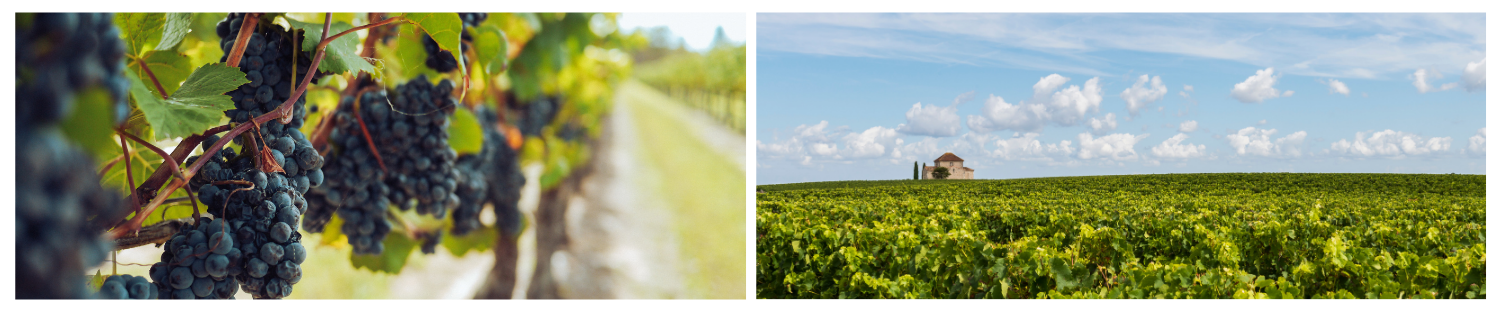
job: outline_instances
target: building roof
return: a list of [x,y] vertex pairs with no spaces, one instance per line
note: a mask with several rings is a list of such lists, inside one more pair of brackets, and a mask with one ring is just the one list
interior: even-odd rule
[[934,162],[949,161],[956,161],[960,162],[965,161],[952,153],[948,152],[936,159]]

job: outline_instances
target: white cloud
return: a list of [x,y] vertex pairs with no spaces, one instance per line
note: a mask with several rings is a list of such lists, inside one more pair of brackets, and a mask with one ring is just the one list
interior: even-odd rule
[[1039,130],[1043,123],[1037,112],[1044,112],[1045,108],[1038,104],[1009,104],[1002,97],[991,95],[986,101],[979,116],[971,115],[967,116],[967,125],[974,131],[983,133],[998,130],[1009,130],[1032,131]]
[[1184,85],[1183,89],[1188,92],[1192,92],[1194,91],[1194,87],[1190,85]]
[[1257,122],[1257,125],[1263,125],[1267,124],[1267,120],[1264,119]]
[[1486,86],[1486,65],[1487,57],[1477,62],[1468,63],[1463,72],[1462,78],[1465,85],[1465,89],[1470,92],[1479,91],[1483,91]]
[[854,158],[864,158],[884,156],[888,148],[895,148],[903,142],[898,136],[894,129],[876,126],[859,133],[852,133],[847,135],[843,138],[847,146],[847,156]]
[[1072,126],[1081,123],[1088,113],[1097,111],[1102,98],[1102,90],[1097,76],[1087,81],[1081,89],[1077,84],[1058,90],[1071,79],[1056,74],[1052,74],[1039,80],[1033,87],[1033,99],[1015,104],[1007,103],[1002,97],[991,95],[981,110],[981,115],[970,115],[966,117],[969,128],[981,133],[999,130],[1030,131],[1038,131],[1048,123],[1064,126]]
[[1179,133],[1151,149],[1153,154],[1157,157],[1167,159],[1184,159],[1200,157],[1206,154],[1206,146],[1201,144],[1197,145],[1181,143],[1190,136],[1183,133]]
[[[1142,74],[1132,87],[1125,89],[1119,96],[1127,102],[1127,107],[1133,117],[1137,115],[1139,110],[1150,104],[1159,100],[1168,92],[1167,88],[1163,85],[1159,76],[1151,77]],[[1147,85],[1148,81],[1150,84],[1149,88]]]
[[1401,158],[1407,156],[1427,155],[1441,151],[1448,151],[1452,141],[1451,137],[1441,137],[1425,138],[1418,135],[1388,129],[1380,132],[1357,132],[1353,141],[1342,139],[1332,144],[1329,152],[1361,157],[1382,157]]
[[814,125],[800,125],[793,130],[794,134],[791,138],[781,142],[765,143],[757,139],[757,154],[764,154],[774,158],[780,158],[801,159],[809,153],[821,155],[832,155],[836,153],[836,145],[832,143],[825,130],[829,125],[826,120]]
[[1049,161],[1055,161],[1067,157],[1075,152],[1071,141],[1063,140],[1054,144],[1044,144],[1036,138],[1040,135],[1036,133],[1027,133],[1008,139],[1003,139],[995,141],[996,149],[990,152],[991,156],[1006,160]]
[[1198,122],[1193,120],[1189,120],[1181,123],[1179,127],[1179,132],[1184,133],[1188,133],[1196,131],[1198,127]]
[[1231,96],[1244,103],[1260,103],[1268,99],[1290,96],[1292,91],[1288,91],[1284,95],[1273,87],[1280,76],[1274,73],[1274,68],[1267,68],[1263,70],[1257,70],[1255,75],[1248,77],[1245,81],[1235,84],[1231,92]]
[[793,130],[798,136],[813,141],[827,141],[828,139],[824,131],[829,124],[825,119],[818,124],[810,126],[806,125],[800,125]]
[[812,143],[812,153],[823,156],[830,156],[838,154],[838,148],[837,144],[819,143]]
[[1258,129],[1254,127],[1246,127],[1233,134],[1225,136],[1239,155],[1251,155],[1267,157],[1296,157],[1301,155],[1300,147],[1307,136],[1305,131],[1299,131],[1284,137],[1275,139],[1270,138],[1278,131],[1274,129]]
[[1034,93],[1033,100],[1045,98],[1051,92],[1056,90],[1072,79],[1054,73],[1040,79],[1033,87]]
[[1418,69],[1413,74],[1408,77],[1413,80],[1413,84],[1420,93],[1424,93],[1448,90],[1458,86],[1457,82],[1445,84],[1435,89],[1429,81],[1431,80],[1444,78],[1441,72],[1436,70],[1422,69]]
[[916,103],[904,114],[908,123],[899,125],[895,130],[904,134],[938,137],[947,137],[957,135],[961,126],[961,122],[957,106],[942,107],[935,105],[928,105],[924,106],[920,103]]
[[1088,125],[1092,134],[1096,135],[1102,135],[1111,131],[1115,130],[1118,125],[1114,113],[1108,113],[1103,120],[1096,118],[1090,118]]
[[1466,151],[1469,155],[1476,157],[1484,157],[1486,154],[1486,128],[1480,128],[1475,136],[1469,137],[1469,145]]
[[[957,151],[950,147],[941,147],[942,139],[938,138],[924,138],[924,139],[906,144],[900,148],[904,156],[910,156],[917,160],[930,159],[935,158],[944,152]],[[964,154],[961,152],[954,152],[958,154]]]
[[829,124],[826,120],[814,125],[800,125],[793,129],[793,136],[781,142],[773,141],[769,143],[756,140],[757,154],[763,155],[768,159],[800,161],[805,164],[814,162],[810,158],[838,160],[874,158],[887,156],[900,157],[901,153],[897,149],[905,142],[898,135],[895,129],[878,126],[869,128],[862,132],[849,132],[847,125],[829,130]]
[[1097,158],[1119,161],[1134,160],[1138,157],[1133,148],[1135,144],[1150,134],[1144,134],[1137,136],[1126,133],[1122,133],[1112,134],[1096,138],[1086,133],[1083,133],[1078,135],[1080,148],[1077,156],[1081,159],[1089,160]]
[[1346,96],[1350,95],[1350,90],[1345,83],[1335,79],[1325,80],[1320,80],[1317,81],[1326,85],[1329,87],[1329,93],[1331,94],[1335,93],[1342,94]]
[[[1085,82],[1084,87],[1080,89],[1076,84],[1067,88],[1053,92],[1059,86],[1070,79],[1053,74],[1034,85],[1034,101],[1039,103],[1046,104],[1048,109],[1047,115],[1050,120],[1064,126],[1070,126],[1076,124],[1089,112],[1096,112],[1102,99],[1102,87],[1097,76]],[[1055,85],[1051,85],[1054,78],[1062,78],[1062,82]]]

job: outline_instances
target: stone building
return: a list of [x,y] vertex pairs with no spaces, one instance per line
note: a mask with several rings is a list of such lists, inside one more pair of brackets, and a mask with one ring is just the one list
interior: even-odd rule
[[950,152],[948,152],[934,160],[933,165],[924,167],[921,179],[936,179],[933,175],[933,170],[939,166],[948,168],[950,175],[946,179],[973,179],[974,170],[963,166],[963,160]]

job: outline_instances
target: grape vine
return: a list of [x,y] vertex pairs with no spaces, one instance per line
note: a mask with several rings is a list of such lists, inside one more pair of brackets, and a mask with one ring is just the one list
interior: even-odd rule
[[[527,43],[542,26],[514,23],[526,19],[577,21],[585,15],[504,14],[504,24],[484,13],[378,13],[362,19],[354,15],[258,13],[202,14],[180,13],[22,13],[17,17],[17,178],[17,281],[19,298],[228,299],[243,291],[256,299],[286,298],[300,280],[308,252],[302,232],[319,233],[327,245],[345,238],[357,256],[381,255],[389,237],[419,240],[423,252],[432,253],[449,238],[491,235],[501,229],[513,235],[523,223],[517,204],[524,179],[520,170],[523,123],[533,138],[558,115],[562,100],[554,95],[544,99],[558,104],[506,108],[515,88],[495,84],[519,53],[509,45]],[[103,263],[111,252],[151,244],[162,250],[153,262],[114,262],[116,266],[150,266],[144,277],[107,271],[93,279],[84,275]],[[401,65],[400,47],[433,52],[412,65]],[[356,266],[397,273],[401,264],[370,267],[351,257]],[[496,223],[481,222],[486,205],[495,209]],[[485,76],[486,86],[470,86],[472,76]],[[525,78],[527,87],[552,78],[549,71],[545,79]],[[572,60],[583,53],[575,51],[557,56]],[[517,30],[524,34],[509,40],[505,32]],[[331,232],[326,226],[336,221],[343,223]],[[467,108],[462,103],[494,103]]]

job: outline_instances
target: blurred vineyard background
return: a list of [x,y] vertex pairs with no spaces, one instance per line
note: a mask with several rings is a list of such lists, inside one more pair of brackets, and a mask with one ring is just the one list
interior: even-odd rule
[[675,41],[666,28],[652,28],[647,33],[649,45],[634,55],[638,65],[635,76],[645,83],[712,116],[743,135],[745,131],[746,111],[746,57],[744,44],[731,42],[722,28],[716,29],[716,34],[709,50],[705,52],[688,51],[683,45]]
[[[475,31],[474,47],[464,69],[470,84],[461,101],[466,105],[491,107],[500,114],[499,128],[519,151],[520,166],[526,178],[519,205],[523,218],[518,229],[506,228],[486,206],[482,230],[463,236],[445,235],[434,254],[417,250],[425,239],[450,227],[443,219],[395,211],[401,222],[384,241],[384,254],[354,255],[336,216],[324,233],[303,233],[308,251],[303,278],[288,299],[445,298],[743,298],[745,294],[744,264],[745,45],[722,36],[708,50],[686,48],[666,27],[622,29],[615,13],[492,13]],[[389,88],[419,75],[462,81],[456,73],[441,73],[425,66],[420,33],[409,23],[357,32],[362,44],[373,30],[388,38],[358,48],[374,55],[370,79]],[[192,13],[191,32],[173,50],[153,51],[126,65],[139,74],[143,63],[166,82],[178,82],[197,66],[218,61],[224,54],[214,29],[224,13]],[[355,81],[355,75],[330,75],[311,86],[306,97],[309,113],[304,132],[309,133]],[[111,260],[89,271],[89,275],[146,274],[163,250],[149,245],[116,252]],[[138,152],[129,157],[120,156],[118,147],[105,142],[90,150],[102,161],[125,160],[138,180],[153,172],[162,159]],[[148,223],[192,216],[194,200],[167,205]],[[363,13],[334,13],[335,24],[364,25],[380,16]],[[323,13],[290,13],[272,18],[279,23],[298,21],[322,24]],[[127,191],[121,166],[103,175],[105,184]],[[453,131],[452,146],[474,146],[475,136]],[[164,148],[175,146],[178,139],[149,139]],[[457,117],[473,116],[469,109],[461,108]],[[476,128],[459,121],[452,128]],[[117,18],[117,24],[141,20]]]

